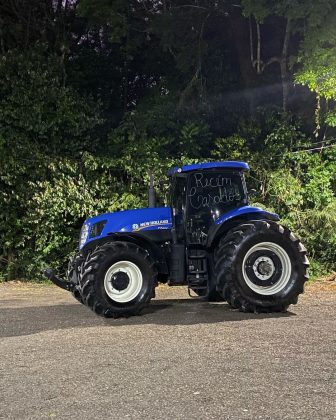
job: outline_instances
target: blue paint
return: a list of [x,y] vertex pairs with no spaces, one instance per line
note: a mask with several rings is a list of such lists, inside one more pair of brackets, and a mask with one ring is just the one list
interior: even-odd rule
[[[88,227],[88,231],[90,232],[93,225],[99,222],[106,221],[106,223],[99,237],[100,238],[105,237],[112,233],[125,232],[134,232],[134,233],[143,231],[152,230],[171,229],[172,225],[172,212],[170,207],[159,207],[157,208],[151,208],[137,209],[104,214],[93,217],[86,220],[85,223]],[[88,237],[85,243],[82,244],[81,247],[98,238],[96,237]]]
[[226,222],[236,217],[239,217],[243,215],[251,215],[252,219],[254,214],[265,218],[266,219],[270,219],[276,221],[280,220],[280,218],[278,214],[269,212],[261,208],[252,206],[244,206],[239,208],[230,211],[220,216],[214,223],[218,225]]
[[209,169],[220,168],[225,169],[235,169],[245,171],[249,171],[249,166],[246,162],[230,161],[224,161],[220,162],[213,162],[201,163],[197,164],[185,165],[181,167],[177,167],[171,168],[168,172],[169,176],[179,173]]
[[[129,210],[103,214],[87,219],[83,226],[83,232],[88,232],[88,236],[84,237],[80,244],[80,248],[89,243],[99,238],[107,237],[113,233],[134,233],[151,230],[170,230],[172,227],[172,209],[169,207],[160,207],[156,208],[149,208]],[[249,170],[248,164],[244,162],[226,161],[228,162],[210,162],[198,164],[186,165],[179,168],[171,168],[168,174],[173,175],[177,173],[205,170],[216,168],[229,169],[235,169],[241,171],[245,171]],[[254,217],[275,220],[280,220],[277,214],[268,212],[258,207],[248,206],[244,206],[227,212],[219,217],[214,223],[218,225],[237,217],[249,215],[249,220]],[[93,232],[97,232],[97,230],[92,230],[92,227],[99,222],[106,222],[99,235],[94,236]]]
[[[85,243],[81,244],[81,248],[90,242],[99,238],[107,237],[110,233],[131,232],[135,233],[138,232],[151,230],[172,229],[172,211],[170,207],[160,207],[158,208],[149,208],[130,210],[103,214],[86,220],[85,224],[90,232],[93,225],[99,222],[107,221],[101,233],[98,237],[88,237]],[[259,218],[270,219],[276,221],[280,220],[279,216],[275,213],[269,212],[258,207],[250,206],[244,206],[228,212],[219,217],[215,222],[216,226],[237,217],[249,215],[251,220],[256,216]]]

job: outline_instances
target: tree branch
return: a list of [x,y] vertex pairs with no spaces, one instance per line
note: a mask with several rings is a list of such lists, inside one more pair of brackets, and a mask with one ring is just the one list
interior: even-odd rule
[[250,57],[252,66],[254,66],[254,52],[253,37],[252,20],[251,16],[249,16],[249,28],[250,46]]
[[261,36],[260,29],[260,25],[257,21],[256,25],[257,29],[257,74],[261,74],[262,73],[261,66]]
[[282,53],[282,57],[285,57],[287,61],[288,49],[290,37],[291,25],[291,21],[288,17],[286,27],[284,40]]
[[287,67],[288,55],[288,50],[291,31],[291,21],[289,17],[287,20],[283,45],[282,55],[280,63],[281,71],[281,76],[283,92],[283,111],[287,111],[287,105],[289,93],[288,81],[287,79],[288,71]]

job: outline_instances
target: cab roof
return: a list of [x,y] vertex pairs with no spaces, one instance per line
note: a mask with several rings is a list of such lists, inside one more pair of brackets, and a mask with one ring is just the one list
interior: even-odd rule
[[234,169],[244,171],[249,171],[249,166],[246,162],[232,161],[222,161],[220,162],[210,162],[186,165],[179,167],[173,167],[168,171],[168,175],[171,176],[175,174],[193,171],[197,171],[202,170],[218,168],[227,169]]

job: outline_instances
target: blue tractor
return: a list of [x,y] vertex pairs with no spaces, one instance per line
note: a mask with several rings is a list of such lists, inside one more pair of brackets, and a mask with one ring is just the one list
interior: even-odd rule
[[150,188],[148,208],[109,213],[87,219],[82,227],[78,252],[75,258],[70,262],[66,280],[59,279],[50,268],[46,272],[47,277],[59,286],[72,292],[76,298],[99,315],[106,317],[128,316],[138,314],[155,295],[155,288],[159,283],[188,286],[189,293],[207,300],[225,300],[234,308],[246,312],[285,312],[290,304],[296,304],[308,278],[307,269],[309,264],[305,248],[297,237],[287,228],[280,224],[278,215],[249,205],[244,172],[250,169],[246,163],[229,161],[188,165],[171,169],[168,174],[171,181],[169,207],[155,207],[155,192],[152,184]]

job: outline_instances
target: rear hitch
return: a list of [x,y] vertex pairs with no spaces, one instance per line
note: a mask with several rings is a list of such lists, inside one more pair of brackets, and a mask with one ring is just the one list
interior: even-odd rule
[[54,271],[50,268],[49,268],[44,271],[45,276],[50,280],[56,285],[59,287],[68,291],[72,291],[73,290],[75,285],[73,283],[60,279],[55,275]]

